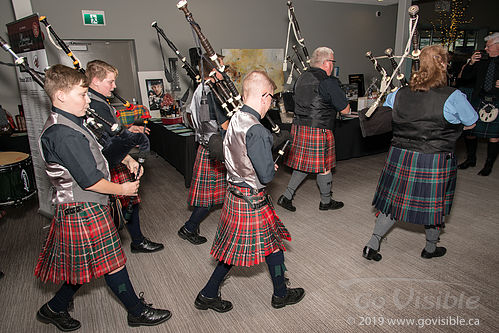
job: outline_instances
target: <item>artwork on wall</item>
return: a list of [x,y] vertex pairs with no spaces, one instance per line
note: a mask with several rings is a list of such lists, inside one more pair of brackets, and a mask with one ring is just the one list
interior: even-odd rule
[[282,66],[284,54],[284,49],[223,49],[222,54],[224,57],[224,64],[228,66],[227,72],[234,82],[239,92],[242,92],[242,80],[247,73],[253,70],[265,70],[277,85],[275,92],[280,92],[283,90],[284,76],[282,70]]
[[144,72],[138,72],[139,85],[140,87],[142,102],[149,109],[152,118],[158,118],[163,117],[170,118],[177,117],[174,106],[175,102],[170,93],[170,85],[166,79],[163,71],[146,71]]

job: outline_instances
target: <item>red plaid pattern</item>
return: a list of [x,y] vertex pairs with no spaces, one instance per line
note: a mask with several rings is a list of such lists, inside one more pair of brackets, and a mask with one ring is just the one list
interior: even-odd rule
[[188,204],[197,207],[210,207],[224,202],[227,187],[226,170],[224,164],[218,161],[209,159],[209,151],[201,145],[199,145],[195,162],[188,199]]
[[292,139],[292,144],[285,164],[293,169],[308,173],[322,173],[334,168],[336,164],[335,147],[335,143],[334,136],[331,130],[320,129],[307,126],[298,126],[293,123],[291,130]]
[[[133,181],[132,175],[128,169],[124,164],[120,163],[117,166],[110,170],[110,174],[111,182],[121,184],[128,182]],[[131,199],[132,205],[142,202],[139,196],[130,197],[121,195],[116,196],[120,201],[123,207],[127,207]]]
[[[278,249],[285,251],[283,240],[291,240],[291,236],[276,214],[272,205],[266,205],[257,209],[252,209],[247,202],[228,191],[222,209],[220,220],[210,254],[219,261],[238,266],[248,266],[256,265],[265,261],[265,257]],[[251,196],[250,189],[231,185],[235,187],[247,196]],[[265,190],[256,195],[257,199],[256,202],[263,200],[265,196]]]
[[373,205],[384,214],[389,215],[394,219],[418,224],[433,225],[439,225],[443,223],[443,217],[450,213],[455,190],[457,173],[456,160],[455,156],[449,153],[435,154],[425,154],[403,149],[392,147],[381,174],[373,201]]
[[[44,246],[40,254],[34,275],[44,282],[51,281],[55,283],[66,282],[73,284],[87,283],[93,278],[97,278],[126,264],[126,258],[121,246],[120,239],[111,217],[109,207],[93,203],[82,202],[57,205],[54,217]],[[68,208],[73,209],[77,208],[81,211],[64,213]]]

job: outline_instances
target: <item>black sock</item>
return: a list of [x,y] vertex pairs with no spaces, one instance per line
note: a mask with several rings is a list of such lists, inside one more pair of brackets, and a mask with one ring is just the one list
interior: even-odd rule
[[105,280],[107,284],[116,296],[123,304],[129,313],[135,316],[139,316],[144,308],[144,304],[140,301],[135,292],[131,283],[126,267],[123,268],[123,269],[113,274],[105,274]]
[[208,215],[210,208],[204,207],[194,207],[194,209],[189,219],[185,224],[185,228],[190,232],[195,232],[198,228],[202,220]]
[[[141,231],[140,225],[139,210],[139,204],[135,204],[134,206],[133,204],[133,210],[130,219],[126,224],[127,230],[128,230],[134,244],[140,244],[144,239],[144,237]],[[124,214],[125,214],[126,207],[122,209]]]
[[48,303],[50,309],[55,312],[67,311],[68,306],[74,295],[83,284],[68,284],[66,281],[55,295]]
[[284,273],[286,270],[284,263],[284,255],[283,251],[279,251],[269,255],[265,257],[266,262],[268,266],[270,275],[273,283],[274,290],[273,295],[280,297],[285,297],[287,288],[285,282],[285,278]]
[[201,291],[201,294],[206,297],[210,298],[214,298],[218,296],[220,285],[230,270],[232,266],[224,263],[220,260],[206,285]]

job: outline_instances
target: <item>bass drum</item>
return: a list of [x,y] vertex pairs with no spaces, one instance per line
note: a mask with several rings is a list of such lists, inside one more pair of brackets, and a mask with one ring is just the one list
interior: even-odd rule
[[36,188],[33,168],[31,156],[27,154],[19,152],[0,152],[0,206],[13,206],[22,204],[26,200],[33,196],[36,192]]

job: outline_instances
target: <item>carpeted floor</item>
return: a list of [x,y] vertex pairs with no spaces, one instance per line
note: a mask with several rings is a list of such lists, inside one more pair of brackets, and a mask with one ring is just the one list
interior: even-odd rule
[[[479,145],[479,166],[458,173],[458,184],[452,212],[440,242],[448,251],[444,257],[426,260],[419,257],[425,242],[423,227],[398,222],[382,245],[383,261],[373,262],[362,259],[361,251],[371,234],[374,222],[374,213],[370,204],[386,154],[381,154],[339,162],[333,180],[334,198],[345,202],[345,207],[338,211],[318,211],[319,194],[314,177],[309,177],[299,189],[294,200],[297,210],[294,214],[277,206],[277,212],[293,236],[285,255],[291,287],[305,287],[306,295],[301,303],[276,310],[270,306],[272,287],[266,265],[249,268],[234,268],[222,288],[223,297],[233,302],[234,310],[223,314],[195,309],[193,303],[197,293],[204,286],[215,266],[209,254],[221,209],[214,210],[201,225],[201,234],[210,239],[206,244],[195,246],[179,238],[176,232],[190,215],[186,202],[187,193],[182,176],[161,158],[150,156],[146,162],[146,171],[140,189],[143,200],[141,211],[142,229],[147,238],[165,243],[165,250],[154,254],[131,254],[130,237],[126,231],[121,232],[123,244],[128,258],[127,266],[136,292],[143,291],[147,301],[173,312],[173,318],[158,327],[129,329],[126,322],[126,312],[101,279],[84,286],[76,295],[73,316],[82,322],[81,332],[356,332],[415,332],[421,329],[432,332],[498,332],[499,292],[499,205],[499,164],[489,177],[476,176],[485,158],[485,143]],[[51,298],[58,286],[41,283],[34,278],[33,271],[50,222],[37,213],[37,202],[35,198],[20,208],[9,208],[5,217],[0,220],[0,270],[6,274],[0,281],[0,332],[57,332],[55,326],[42,324],[35,319],[35,313],[41,305]],[[268,189],[275,201],[284,190],[290,176],[289,168],[282,167]],[[457,154],[461,161],[464,155],[461,143]]]

